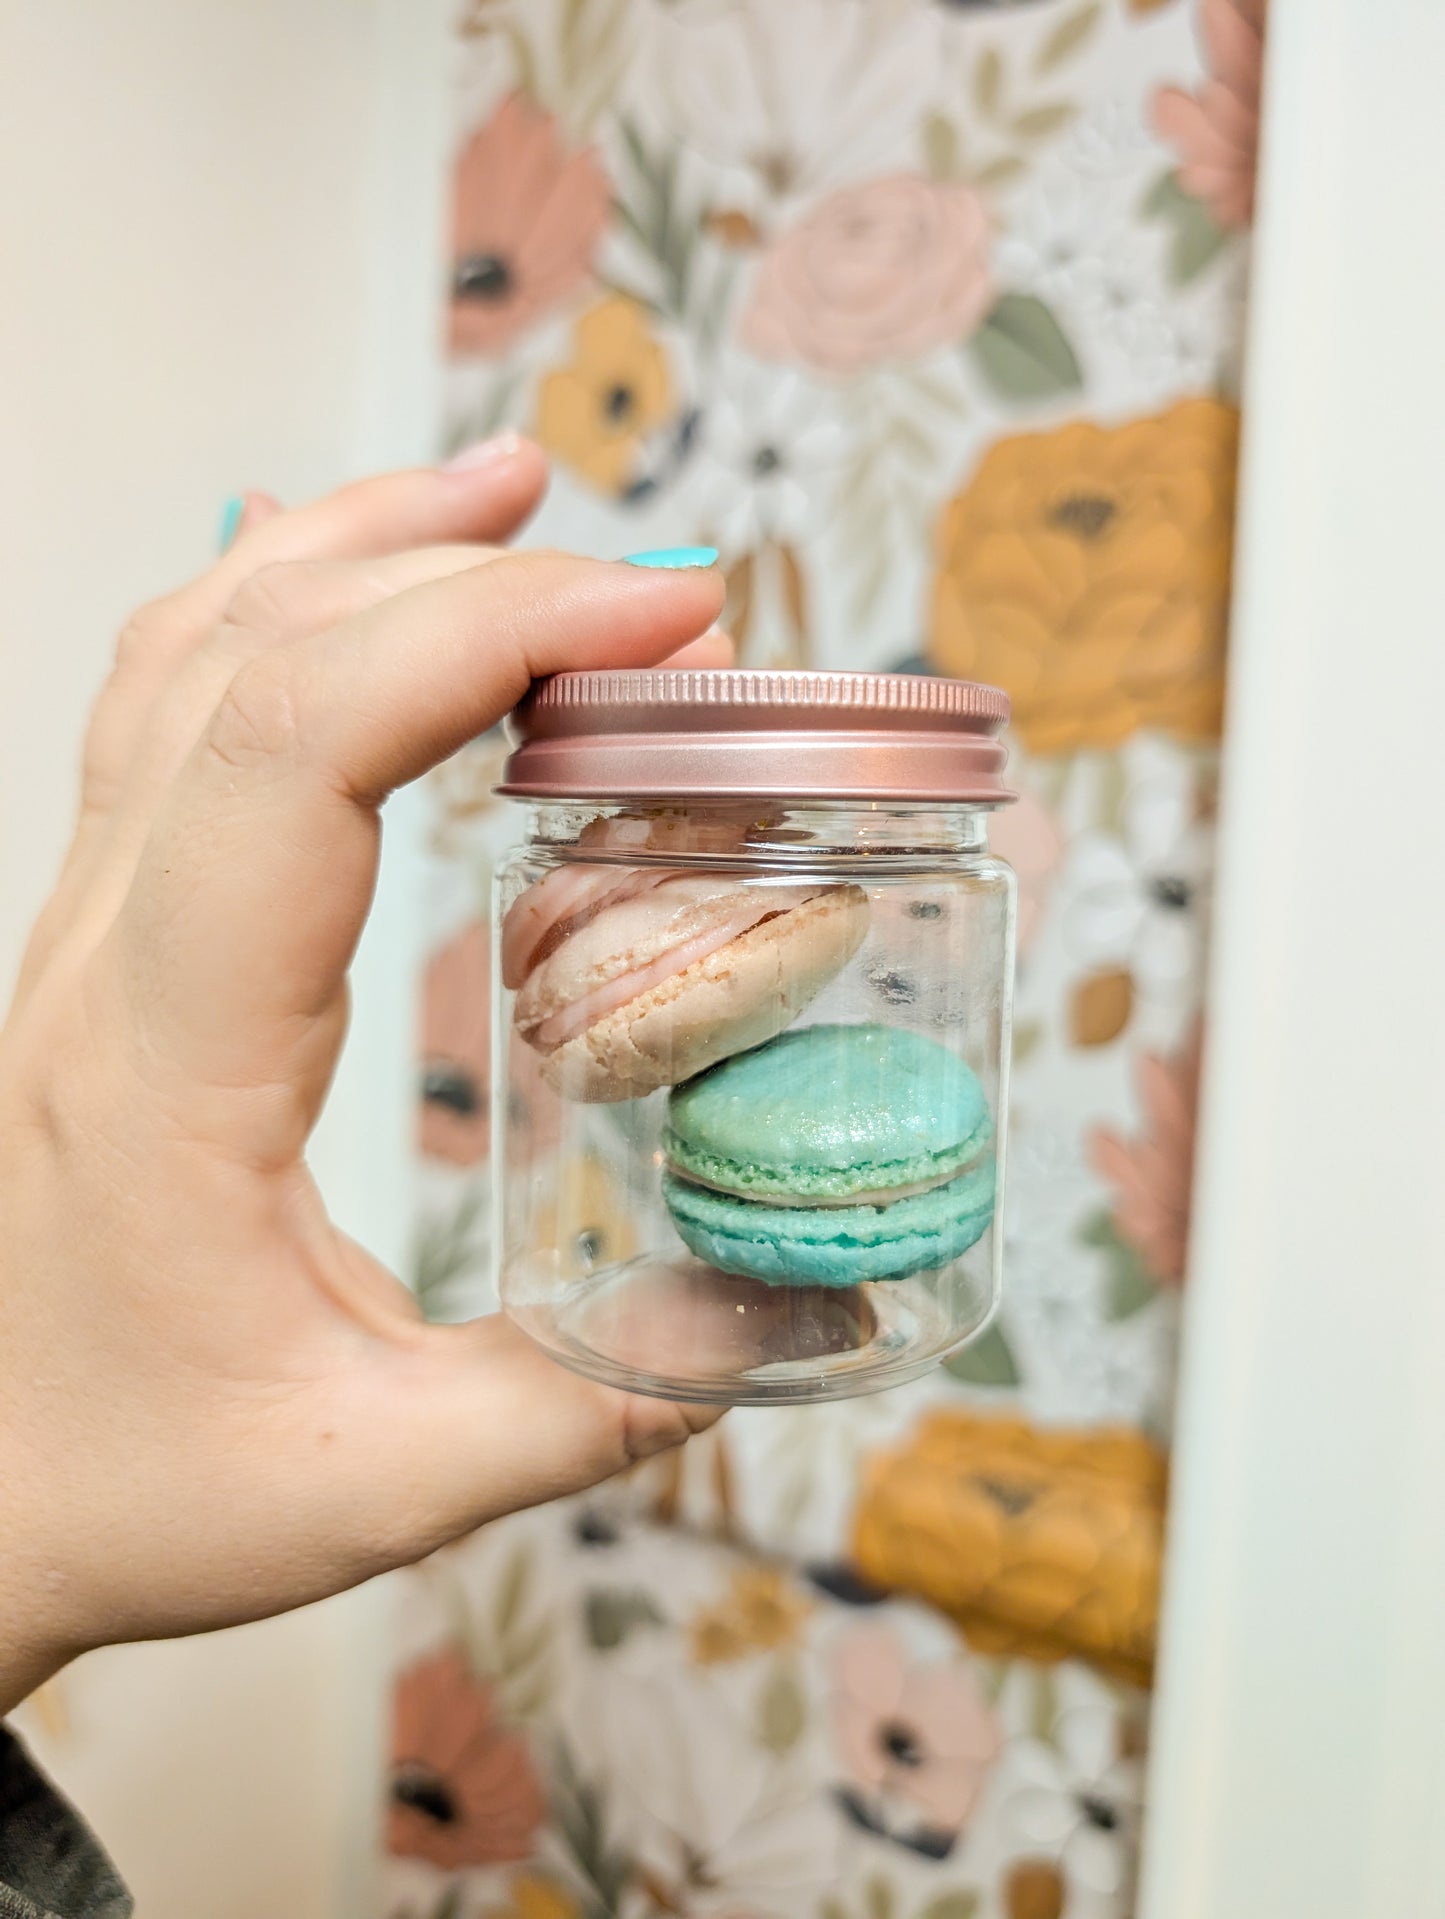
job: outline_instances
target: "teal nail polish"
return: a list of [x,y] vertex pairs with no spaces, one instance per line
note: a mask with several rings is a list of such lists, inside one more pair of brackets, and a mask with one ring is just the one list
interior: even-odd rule
[[218,534],[218,552],[224,554],[232,543],[238,530],[245,508],[245,499],[243,495],[236,495],[228,499],[223,507]]
[[626,556],[625,563],[641,567],[671,569],[705,568],[714,565],[719,557],[717,549],[709,546],[679,546],[671,548],[651,550]]

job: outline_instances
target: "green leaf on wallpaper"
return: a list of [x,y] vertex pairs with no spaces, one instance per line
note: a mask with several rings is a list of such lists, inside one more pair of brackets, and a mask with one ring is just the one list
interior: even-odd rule
[[868,1919],[892,1919],[895,1911],[895,1899],[891,1885],[880,1876],[875,1876],[867,1884],[864,1890],[865,1911]]
[[975,1339],[944,1362],[944,1371],[961,1383],[990,1388],[1009,1388],[1021,1384],[1021,1374],[1014,1353],[998,1318]]
[[1142,202],[1141,211],[1147,217],[1161,221],[1169,230],[1168,275],[1173,286],[1182,287],[1198,277],[1223,250],[1229,235],[1217,225],[1204,203],[1184,190],[1173,170],[1162,174]]
[[956,1890],[941,1895],[929,1903],[919,1915],[919,1919],[975,1919],[980,1907],[980,1894],[973,1890]]
[[759,1696],[757,1712],[757,1734],[760,1744],[775,1755],[782,1756],[796,1745],[806,1726],[808,1713],[806,1695],[797,1673],[790,1667],[781,1664],[768,1677]]
[[1012,1063],[1017,1066],[1027,1061],[1042,1041],[1045,1029],[1042,1020],[1017,1022],[1012,1029],[1011,1052]]
[[651,154],[634,121],[624,116],[618,122],[633,177],[633,192],[615,196],[614,204],[617,214],[658,268],[662,285],[657,306],[677,321],[688,320],[696,242],[701,226],[701,215],[695,211],[679,216],[677,204],[678,157],[675,150]]
[[593,1588],[586,1596],[584,1606],[585,1620],[589,1643],[598,1651],[613,1651],[624,1642],[637,1627],[664,1624],[663,1615],[648,1594],[640,1589]]
[[830,1895],[824,1899],[818,1910],[818,1919],[849,1919],[849,1914],[842,1901]]
[[1082,385],[1082,372],[1073,347],[1049,308],[1035,296],[1015,292],[1002,295],[968,344],[984,376],[1002,398],[1013,401],[1040,400],[1076,390]]
[[1093,35],[1101,23],[1103,12],[1102,0],[1090,0],[1088,4],[1062,18],[1043,42],[1033,62],[1034,71],[1041,75],[1052,72],[1080,50]]
[[523,1542],[515,1551],[508,1562],[498,1586],[495,1610],[495,1632],[499,1640],[507,1639],[519,1623],[526,1606],[532,1582],[532,1554],[529,1546]]
[[997,112],[1002,94],[1004,73],[1002,56],[996,47],[988,47],[983,50],[975,64],[972,77],[974,101],[979,112],[986,118],[992,118]]
[[1035,107],[1017,115],[1011,123],[1011,131],[1016,137],[1028,140],[1043,139],[1061,131],[1073,121],[1079,110],[1076,104],[1064,100]]
[[[580,1776],[570,1750],[560,1742],[555,1751],[553,1772],[557,1787],[552,1809],[554,1821],[572,1856],[573,1863],[590,1892],[594,1893],[601,1909],[597,1919],[611,1919],[634,1871],[630,1857],[608,1845],[606,1834],[607,1820],[605,1802],[599,1790]],[[588,1902],[589,1915],[597,1909]]]
[[623,33],[630,11],[629,0],[564,0],[554,32],[558,69],[563,91],[563,116],[575,132],[585,133],[607,105],[614,92],[630,51]]
[[1018,178],[1027,171],[1028,163],[1023,157],[1015,154],[1005,154],[986,164],[970,175],[970,184],[979,188],[1004,185]]
[[1055,1743],[1059,1713],[1059,1697],[1057,1680],[1052,1667],[1036,1666],[1030,1672],[1029,1729],[1033,1737],[1050,1746]]
[[445,1890],[433,1911],[430,1919],[458,1919],[462,1909],[462,1892],[459,1884],[453,1884]]
[[1106,1263],[1103,1293],[1103,1309],[1106,1319],[1116,1322],[1129,1318],[1150,1305],[1157,1295],[1158,1286],[1134,1248],[1122,1239],[1108,1210],[1102,1209],[1080,1227],[1078,1237],[1081,1244],[1097,1249],[1105,1255]]
[[922,128],[922,144],[927,170],[934,178],[947,181],[956,177],[960,167],[960,145],[957,130],[952,121],[940,113],[934,112],[926,116]]

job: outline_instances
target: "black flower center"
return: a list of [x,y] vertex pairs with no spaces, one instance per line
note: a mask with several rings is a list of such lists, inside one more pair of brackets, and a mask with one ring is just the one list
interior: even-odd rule
[[616,1527],[604,1515],[592,1510],[584,1510],[574,1524],[574,1534],[579,1543],[588,1547],[604,1547],[617,1544],[620,1536]]
[[1116,503],[1103,495],[1081,493],[1068,496],[1053,507],[1048,514],[1049,524],[1057,530],[1071,534],[1087,543],[1097,541],[1107,532],[1118,511]]
[[760,478],[766,477],[779,469],[783,463],[781,453],[774,447],[765,443],[755,450],[752,457],[752,467],[754,475]]
[[496,253],[466,254],[456,263],[452,290],[456,299],[485,304],[496,304],[505,300],[514,289],[515,276],[508,262]]
[[1030,1509],[1036,1498],[1032,1489],[1012,1483],[980,1475],[976,1481],[980,1491],[1009,1518],[1019,1518]]
[[440,1825],[452,1825],[460,1818],[460,1807],[448,1784],[437,1774],[419,1765],[408,1765],[399,1769],[393,1777],[391,1795],[396,1802],[420,1813]]
[[1151,897],[1156,904],[1171,911],[1181,911],[1187,909],[1191,902],[1192,890],[1189,881],[1177,876],[1161,875],[1150,879],[1148,889]]
[[474,1076],[464,1068],[448,1062],[432,1062],[425,1067],[422,1082],[422,1098],[425,1103],[441,1107],[459,1117],[470,1118],[477,1114],[481,1105],[480,1089]]
[[925,900],[915,900],[908,908],[910,918],[923,921],[935,921],[942,918],[944,910],[941,902]]
[[1114,1832],[1120,1824],[1118,1810],[1110,1801],[1099,1795],[1086,1792],[1078,1795],[1078,1804],[1084,1820],[1095,1829],[1105,1832]]
[[589,1227],[578,1232],[575,1239],[575,1247],[579,1258],[586,1267],[592,1267],[600,1257],[605,1247],[606,1241],[605,1234],[602,1229]]
[[878,1740],[884,1751],[893,1762],[908,1768],[916,1768],[923,1763],[925,1755],[922,1745],[913,1731],[901,1721],[889,1721],[879,1729]]
[[619,383],[607,388],[603,398],[603,410],[610,421],[620,424],[630,419],[636,409],[636,397],[632,389],[625,384]]

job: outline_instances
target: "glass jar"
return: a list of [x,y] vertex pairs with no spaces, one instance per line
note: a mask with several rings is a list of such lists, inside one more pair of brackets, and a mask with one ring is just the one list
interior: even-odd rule
[[987,812],[1012,798],[1001,784],[1006,697],[964,682],[876,674],[662,670],[561,675],[537,686],[512,720],[516,745],[499,791],[528,803],[526,841],[498,873],[495,905],[494,1260],[503,1310],[558,1360],[593,1379],[677,1400],[790,1404],[872,1391],[922,1374],[982,1329],[997,1302],[1015,902],[1012,871],[987,851]]

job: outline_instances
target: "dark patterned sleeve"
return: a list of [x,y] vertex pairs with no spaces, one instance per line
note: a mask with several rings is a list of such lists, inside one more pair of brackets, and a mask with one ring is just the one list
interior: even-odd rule
[[75,1812],[33,1765],[18,1740],[0,1724],[0,1919],[130,1919],[134,1904],[104,1852]]

